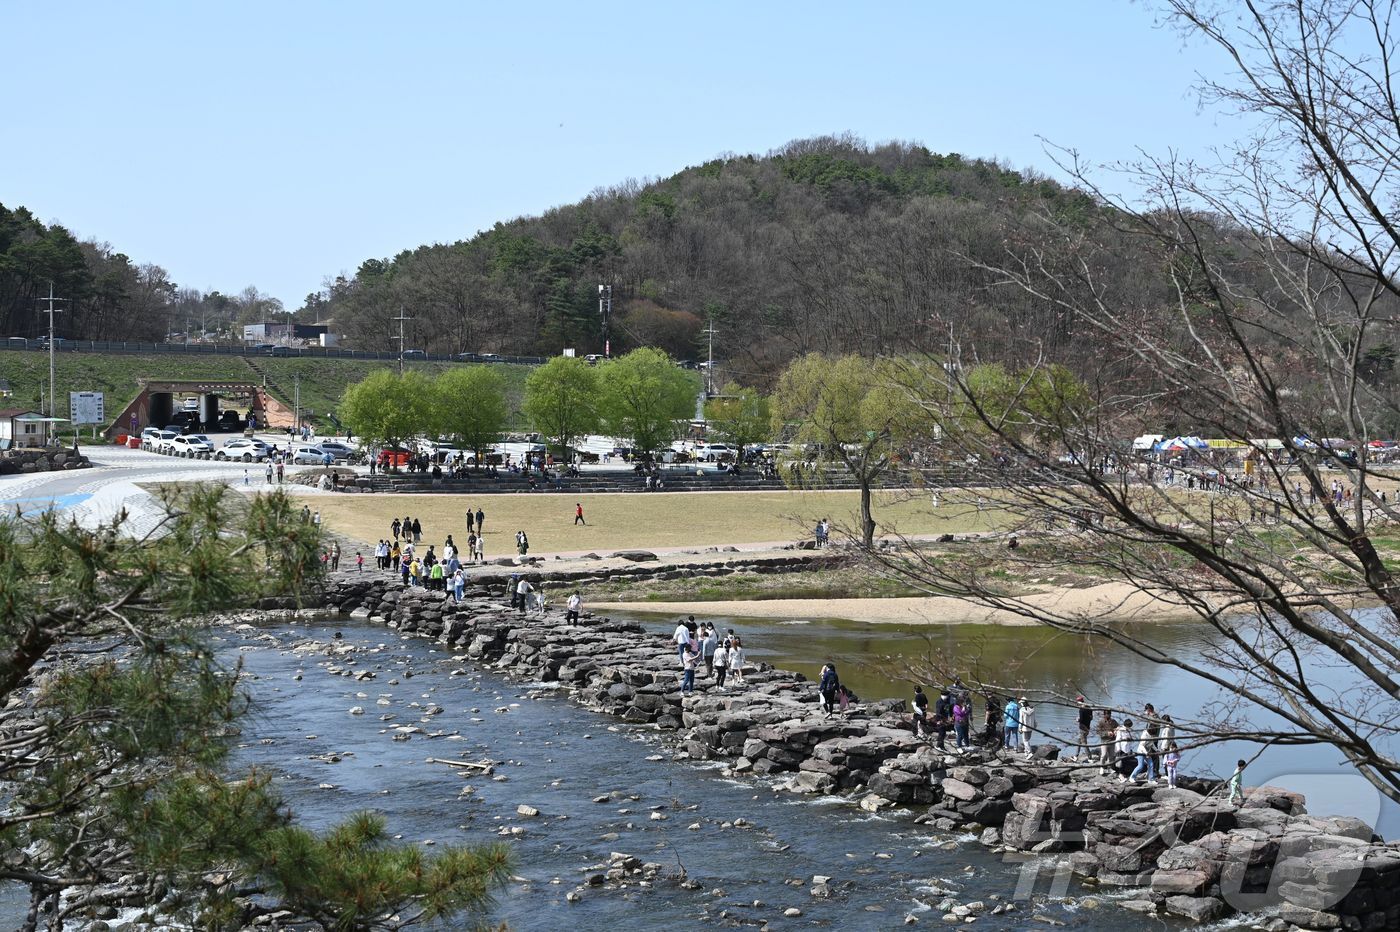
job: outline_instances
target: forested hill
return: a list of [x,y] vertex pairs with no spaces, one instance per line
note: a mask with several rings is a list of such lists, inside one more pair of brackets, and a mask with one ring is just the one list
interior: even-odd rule
[[1096,209],[1084,193],[983,160],[933,153],[921,145],[894,143],[870,147],[848,136],[795,141],[766,156],[725,156],[660,180],[601,189],[577,204],[499,224],[465,242],[420,247],[387,260],[367,260],[350,280],[338,279],[326,296],[338,326],[355,345],[383,345],[399,307],[412,310],[412,345],[439,352],[488,351],[550,355],[570,346],[582,353],[601,351],[598,284],[614,285],[613,351],[654,344],[679,357],[700,357],[704,323],[714,320],[716,353],[737,374],[759,379],[796,354],[812,350],[874,353],[907,348],[911,339],[954,328],[987,350],[1009,333],[1032,333],[1051,346],[1069,342],[1071,322],[1007,289],[995,289],[967,257],[1004,262],[1009,228],[1040,214],[1071,220]]
[[42,222],[27,207],[8,208],[0,203],[0,336],[37,336],[47,332],[46,298],[50,285],[61,302],[56,304],[55,333],[64,338],[101,340],[164,341],[171,332],[207,333],[211,339],[236,339],[238,321],[258,321],[281,311],[281,303],[250,285],[234,296],[178,286],[160,265],[134,262],[125,254],[96,239],[80,239],[63,224]]

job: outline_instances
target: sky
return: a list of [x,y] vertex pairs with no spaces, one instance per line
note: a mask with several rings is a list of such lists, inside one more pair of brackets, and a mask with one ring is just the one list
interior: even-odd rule
[[871,142],[899,139],[1056,175],[1043,140],[1075,148],[1097,163],[1174,150],[1196,156],[1234,135],[1231,118],[1200,110],[1193,86],[1199,72],[1221,77],[1227,66],[1216,52],[1159,25],[1157,8],[1147,2],[890,2],[868,5],[804,2],[615,3],[322,2],[0,2],[8,91],[0,111],[0,200],[164,268],[180,286],[234,293],[251,284],[295,308],[327,278],[424,243],[457,241],[512,217],[535,214],[630,178],[658,178],[725,153],[765,153],[793,139],[849,131]]

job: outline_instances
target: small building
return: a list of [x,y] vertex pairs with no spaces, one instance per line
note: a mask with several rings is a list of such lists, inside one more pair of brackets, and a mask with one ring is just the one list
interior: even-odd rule
[[65,422],[65,419],[49,417],[41,413],[19,408],[12,409],[0,409],[0,449],[8,449],[41,447],[47,445],[51,432],[56,424]]

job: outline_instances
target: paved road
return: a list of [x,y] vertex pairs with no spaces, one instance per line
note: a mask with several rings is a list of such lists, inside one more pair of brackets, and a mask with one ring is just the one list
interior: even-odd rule
[[[250,490],[264,486],[263,466],[180,459],[153,453],[110,446],[93,446],[82,449],[94,466],[88,469],[0,477],[0,508],[31,515],[53,507],[89,528],[110,520],[125,508],[129,516],[129,532],[135,535],[147,534],[163,516],[158,500],[137,484],[172,481],[193,482],[201,481],[224,482],[239,490],[244,486],[245,469]],[[311,491],[304,487],[298,487],[298,492]]]

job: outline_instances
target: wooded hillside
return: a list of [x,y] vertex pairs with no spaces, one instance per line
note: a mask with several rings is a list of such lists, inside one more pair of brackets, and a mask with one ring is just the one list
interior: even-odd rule
[[[792,357],[809,351],[877,353],[906,350],[914,338],[934,345],[950,326],[993,356],[1009,334],[1033,333],[1051,347],[1062,347],[1073,338],[1073,321],[1020,293],[993,288],[994,277],[976,270],[975,261],[1005,262],[1008,241],[1040,217],[1061,222],[1092,218],[1099,209],[1085,193],[989,162],[902,143],[868,146],[852,136],[797,140],[763,157],[725,156],[657,181],[623,183],[539,216],[516,219],[457,243],[423,246],[390,259],[365,261],[351,279],[337,279],[325,297],[338,325],[356,345],[382,345],[399,306],[411,310],[414,345],[438,352],[488,351],[550,355],[570,345],[582,353],[602,350],[597,285],[614,285],[613,352],[654,344],[679,357],[702,357],[700,330],[714,320],[717,352],[739,378],[764,380]],[[1123,265],[1122,278],[1127,292],[1152,288],[1152,270]]]

